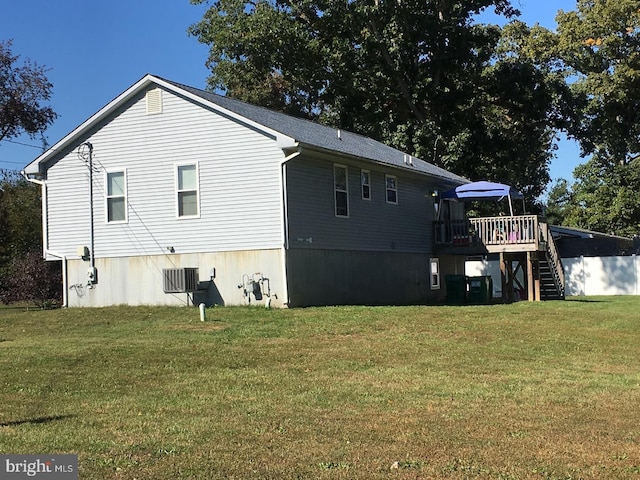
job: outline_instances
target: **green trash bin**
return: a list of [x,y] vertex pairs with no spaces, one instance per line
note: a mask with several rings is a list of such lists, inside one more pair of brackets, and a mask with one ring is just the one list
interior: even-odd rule
[[464,305],[467,300],[467,277],[463,275],[447,275],[446,278],[447,300],[447,305]]
[[470,304],[480,305],[485,304],[490,304],[493,296],[493,288],[491,276],[480,276],[476,277],[468,277],[468,299]]

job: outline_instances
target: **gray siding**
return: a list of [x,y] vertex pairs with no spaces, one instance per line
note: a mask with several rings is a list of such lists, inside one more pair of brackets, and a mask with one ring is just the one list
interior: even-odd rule
[[[399,170],[373,164],[336,160],[336,163],[348,166],[349,200],[349,218],[336,217],[334,205],[333,161],[301,155],[287,164],[287,187],[290,248],[412,252],[432,253],[432,223],[434,219],[434,201],[431,193],[434,188],[432,181],[423,175],[409,174]],[[398,205],[386,203],[385,174],[396,175],[398,187]],[[371,171],[371,200],[364,200],[361,195],[360,172],[362,168]]]
[[[146,115],[144,94],[139,95],[122,108],[88,137],[94,148],[94,210],[96,258],[122,256],[166,254],[166,247],[172,246],[177,253],[250,250],[280,248],[283,242],[280,173],[280,162],[284,156],[276,141],[244,125],[213,112],[173,94],[163,91],[163,114]],[[59,160],[47,172],[49,215],[49,249],[73,257],[79,245],[89,245],[89,205],[87,169],[74,150]],[[176,211],[175,164],[196,162],[199,166],[200,218],[178,219]],[[127,171],[128,223],[110,224],[106,222],[105,171],[122,170]]]
[[[429,255],[414,253],[345,251],[329,250],[296,249],[287,251],[287,266],[289,301],[289,307],[350,304],[373,305],[396,305],[437,303],[444,301],[446,294],[445,288],[431,289],[430,276]],[[441,258],[442,277],[440,283],[445,284],[445,275],[451,273],[464,274],[464,259],[460,257]]]

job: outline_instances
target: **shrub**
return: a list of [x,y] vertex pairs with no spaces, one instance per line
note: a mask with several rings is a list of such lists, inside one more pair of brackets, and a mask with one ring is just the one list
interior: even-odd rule
[[32,303],[42,308],[47,308],[61,303],[62,291],[61,266],[60,262],[46,262],[38,252],[32,251],[11,260],[4,272],[3,279],[0,283],[0,300],[6,304],[20,302]]

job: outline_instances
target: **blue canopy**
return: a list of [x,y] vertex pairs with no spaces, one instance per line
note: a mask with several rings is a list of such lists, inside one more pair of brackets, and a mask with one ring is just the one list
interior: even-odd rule
[[[465,202],[465,201],[488,200],[493,200],[498,201],[504,198],[508,198],[510,212],[513,217],[512,198],[519,199],[523,199],[523,194],[514,188],[503,184],[485,181],[480,181],[462,185],[441,194],[441,199]],[[524,207],[524,200],[523,201],[523,209]]]
[[484,181],[480,181],[462,185],[442,193],[441,198],[446,199],[462,201],[489,200],[500,200],[506,197],[518,199],[523,199],[523,194],[514,188],[510,186],[498,183]]

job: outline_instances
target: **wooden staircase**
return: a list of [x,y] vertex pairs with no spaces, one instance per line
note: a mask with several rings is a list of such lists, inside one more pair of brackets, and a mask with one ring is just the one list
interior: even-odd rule
[[539,261],[540,277],[540,292],[541,300],[560,300],[564,299],[564,288],[559,285],[557,277],[553,269],[549,264],[548,260],[544,259]]
[[565,288],[564,269],[553,238],[547,223],[539,223],[541,236],[546,245],[545,252],[540,252],[543,256],[538,261],[540,284],[540,294],[541,300],[565,300]]

